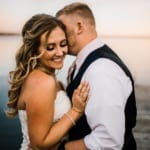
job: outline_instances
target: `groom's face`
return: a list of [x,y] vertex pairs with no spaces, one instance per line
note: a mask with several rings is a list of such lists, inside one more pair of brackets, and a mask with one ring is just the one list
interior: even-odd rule
[[64,23],[67,29],[67,33],[69,45],[69,48],[68,53],[72,55],[75,55],[76,56],[78,52],[78,46],[77,42],[78,44],[77,40],[78,42],[76,31],[76,25],[75,21],[71,15],[67,15],[63,14],[64,15],[61,15],[57,18],[59,19]]

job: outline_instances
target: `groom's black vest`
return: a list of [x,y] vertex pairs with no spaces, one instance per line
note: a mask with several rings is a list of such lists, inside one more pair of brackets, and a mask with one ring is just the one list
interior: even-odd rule
[[[83,75],[85,71],[91,63],[101,58],[107,58],[113,61],[118,64],[129,78],[131,79],[133,88],[132,92],[127,101],[125,109],[125,138],[124,145],[122,150],[136,150],[136,144],[133,136],[132,129],[134,126],[135,128],[136,121],[136,117],[137,113],[135,97],[134,82],[131,74],[128,69],[118,56],[107,46],[105,45],[102,47],[97,49],[89,54],[84,62],[81,67],[78,73],[73,81],[68,85],[67,89],[67,93],[70,98],[71,99],[74,89],[79,85]],[[70,140],[74,140],[82,138],[91,132],[91,130],[87,122],[85,115],[83,115],[76,124],[70,131],[69,134],[70,136]],[[101,77],[99,74],[99,78]],[[98,115],[94,117],[98,117]]]

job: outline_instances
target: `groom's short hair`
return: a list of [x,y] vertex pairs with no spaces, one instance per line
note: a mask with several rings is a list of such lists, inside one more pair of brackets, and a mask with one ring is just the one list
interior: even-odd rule
[[67,5],[61,9],[56,13],[56,17],[58,17],[64,14],[67,15],[76,15],[86,20],[88,20],[88,21],[90,24],[95,26],[95,20],[92,10],[90,8],[87,4],[78,2],[73,2],[75,3],[72,3],[68,5]]

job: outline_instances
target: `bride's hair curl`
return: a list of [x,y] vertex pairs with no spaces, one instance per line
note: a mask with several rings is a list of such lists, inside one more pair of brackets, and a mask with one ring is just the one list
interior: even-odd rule
[[39,52],[38,50],[41,43],[40,42],[41,35],[46,32],[46,36],[45,43],[46,44],[48,37],[54,28],[59,27],[66,33],[66,30],[64,24],[60,21],[56,19],[56,18],[46,14],[37,14],[30,18],[25,24],[22,30],[22,35],[23,43],[16,55],[16,66],[14,70],[9,73],[10,77],[9,84],[10,84],[10,88],[8,92],[8,95],[9,99],[7,105],[9,109],[6,113],[8,117],[14,117],[18,113],[17,104],[20,94],[22,86],[25,80],[31,71],[37,67],[41,65],[39,61],[39,58],[43,55],[45,51],[44,51],[40,53]]

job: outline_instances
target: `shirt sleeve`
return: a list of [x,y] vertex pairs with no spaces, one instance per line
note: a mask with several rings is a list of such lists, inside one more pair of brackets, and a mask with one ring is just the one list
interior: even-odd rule
[[129,79],[118,65],[113,62],[109,60],[104,59],[100,59],[92,64],[90,66],[85,73],[82,79],[88,81],[90,85],[90,93],[88,102],[85,110],[85,114],[87,118],[87,121],[89,125],[92,130],[90,134],[86,136],[85,135],[84,141],[87,148],[91,150],[102,150],[106,149],[113,150],[120,150],[123,145],[125,128],[125,116],[124,112],[126,101],[132,90],[132,87],[130,79]]

